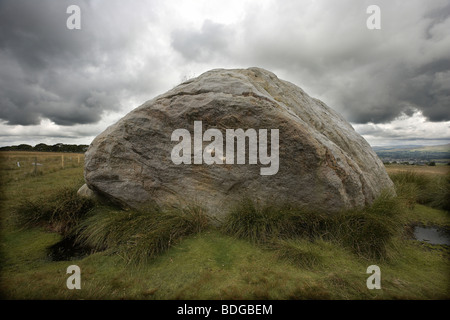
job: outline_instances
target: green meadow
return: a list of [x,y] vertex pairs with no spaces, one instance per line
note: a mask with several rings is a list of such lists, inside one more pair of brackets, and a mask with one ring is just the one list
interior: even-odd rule
[[[264,204],[243,198],[220,224],[210,219],[201,207],[174,208],[146,207],[139,210],[122,209],[104,201],[81,198],[75,193],[83,183],[83,164],[75,154],[61,162],[61,154],[52,155],[14,154],[5,152],[0,155],[1,193],[0,291],[3,299],[295,299],[336,299],[340,300],[367,299],[450,299],[449,246],[433,245],[412,239],[412,227],[419,225],[450,229],[450,174],[448,169],[440,166],[426,168],[427,172],[396,166],[386,168],[396,186],[397,197],[384,192],[370,207],[333,214],[315,212],[285,204]],[[81,271],[81,290],[69,290],[65,284],[69,276],[66,272],[69,265],[78,265]],[[366,283],[368,278],[367,267],[378,265],[381,271],[381,289],[368,290]],[[66,257],[55,249],[66,240],[74,251]],[[23,166],[17,167],[17,157],[22,157]],[[38,161],[42,166],[31,165],[36,156]]]

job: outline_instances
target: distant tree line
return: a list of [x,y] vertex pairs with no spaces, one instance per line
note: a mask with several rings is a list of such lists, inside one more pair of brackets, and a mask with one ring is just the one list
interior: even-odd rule
[[429,161],[433,159],[450,159],[450,152],[434,151],[426,151],[428,152],[420,151],[376,151],[377,155],[382,159],[411,159]]
[[39,143],[33,147],[33,146],[27,144],[23,144],[12,146],[0,147],[0,151],[28,151],[51,152],[58,152],[79,153],[83,153],[87,151],[89,145],[74,145],[58,143],[54,145],[48,145],[43,143]]

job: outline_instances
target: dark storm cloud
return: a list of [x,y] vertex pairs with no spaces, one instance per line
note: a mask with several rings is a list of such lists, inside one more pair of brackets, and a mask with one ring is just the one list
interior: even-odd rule
[[444,4],[434,9],[432,9],[424,15],[424,18],[429,19],[430,19],[430,23],[426,29],[426,33],[427,37],[431,38],[432,36],[430,33],[431,28],[437,24],[440,23],[444,22],[449,16],[450,18],[450,2],[445,3],[444,1]]
[[[211,68],[260,66],[267,69],[305,89],[308,94],[321,99],[353,123],[387,123],[402,114],[411,115],[418,110],[431,121],[450,120],[450,58],[450,0],[423,1],[377,0],[381,9],[382,29],[371,31],[366,28],[367,7],[374,2],[369,0],[263,1],[200,1],[191,2],[153,1],[23,0],[0,0],[0,118],[11,124],[34,125],[47,118],[59,125],[91,124],[103,119],[109,111],[122,112],[124,99],[146,100],[169,89],[186,72],[199,74]],[[66,29],[67,8],[72,3],[81,7],[82,30]],[[231,12],[227,19],[220,12]]]
[[[12,125],[28,125],[39,124],[42,119],[49,119],[59,125],[68,125],[94,123],[100,120],[104,111],[120,109],[120,97],[139,94],[133,87],[137,80],[136,73],[128,72],[124,55],[125,50],[132,50],[136,40],[134,31],[141,18],[138,13],[134,23],[128,19],[127,10],[122,9],[119,2],[113,1],[102,3],[91,1],[59,1],[43,0],[37,1],[15,0],[0,1],[0,76],[0,118]],[[68,30],[65,22],[69,16],[65,11],[70,4],[77,4],[81,10],[81,30]],[[121,25],[121,16],[127,20],[125,25]]]
[[450,1],[427,2],[423,1],[378,1],[381,11],[382,29],[374,31],[366,29],[366,9],[373,1],[344,0],[340,1],[275,1],[265,5],[252,5],[248,7],[245,17],[233,26],[204,25],[200,30],[181,30],[172,34],[172,46],[188,60],[195,61],[215,57],[217,61],[235,61],[237,65],[260,66],[268,69],[304,88],[309,94],[318,96],[333,108],[337,109],[352,123],[387,123],[402,114],[412,115],[418,109],[431,121],[450,121],[450,67],[448,55],[450,48]]
[[[361,74],[360,81],[349,93],[344,86],[337,85],[333,97],[343,110],[349,120],[355,123],[365,123],[369,122],[378,123],[389,122],[401,114],[412,115],[415,110],[419,110],[431,121],[450,121],[450,64],[448,59],[443,58],[436,61],[426,62],[418,66],[404,65],[400,63],[384,67],[383,62],[374,62],[364,78]],[[380,71],[376,71],[377,67]]]
[[423,114],[432,121],[450,120],[450,58],[430,62],[412,71],[405,77],[404,82],[398,86],[398,99],[403,102],[407,103],[413,107],[423,111]]

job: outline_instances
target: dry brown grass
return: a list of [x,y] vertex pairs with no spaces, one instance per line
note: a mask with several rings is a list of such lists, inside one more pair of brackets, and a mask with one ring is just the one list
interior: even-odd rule
[[450,173],[450,166],[446,165],[428,166],[407,165],[395,164],[390,164],[385,166],[386,170],[388,174],[397,173],[404,171],[411,171],[415,173],[431,175],[445,175]]
[[47,152],[29,151],[0,151],[0,158],[5,159],[3,158],[8,158],[13,159],[19,157],[48,157],[52,157],[64,155],[71,156],[76,156],[81,155],[79,156],[83,157],[83,154],[77,153]]
[[[84,167],[84,154],[76,153],[41,152],[29,151],[0,151],[0,176],[3,183],[10,181],[16,181],[27,177],[51,173],[63,169],[79,167]],[[20,167],[16,164],[20,162]],[[39,163],[35,167],[35,162]]]

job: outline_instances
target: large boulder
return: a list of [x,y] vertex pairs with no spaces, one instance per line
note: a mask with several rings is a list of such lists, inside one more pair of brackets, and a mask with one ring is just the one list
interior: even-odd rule
[[[393,183],[389,178],[382,163],[370,146],[344,118],[317,99],[311,97],[294,84],[278,79],[275,74],[259,68],[233,70],[217,69],[209,71],[194,79],[189,80],[135,109],[94,139],[85,155],[85,180],[88,187],[95,192],[127,206],[138,207],[154,202],[161,204],[198,204],[204,206],[211,214],[219,217],[227,212],[228,208],[244,197],[260,201],[274,201],[278,203],[292,203],[318,210],[331,212],[368,205],[385,189],[393,190]],[[242,129],[250,136],[245,144],[245,149],[238,143],[225,143],[232,133],[243,133],[236,129]],[[238,165],[239,151],[246,153]],[[236,148],[234,154],[226,149],[232,145]]]

